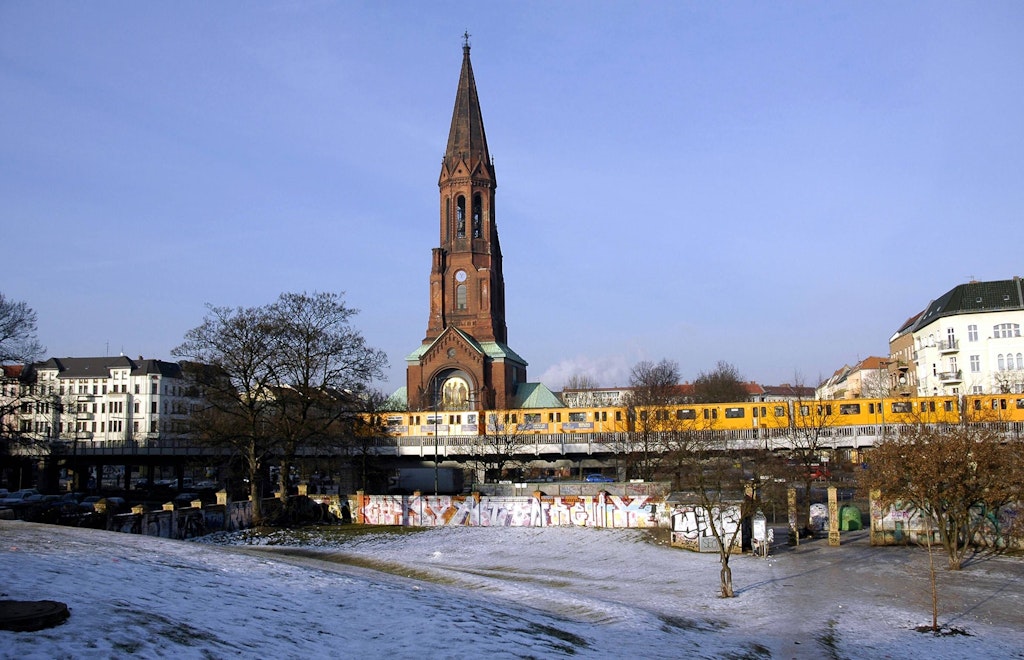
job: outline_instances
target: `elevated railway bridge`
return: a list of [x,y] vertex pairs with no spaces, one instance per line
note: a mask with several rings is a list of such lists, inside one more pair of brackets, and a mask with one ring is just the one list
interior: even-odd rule
[[[523,434],[515,436],[461,435],[380,436],[363,440],[359,447],[309,448],[299,453],[299,459],[351,460],[365,452],[374,456],[379,466],[389,469],[439,464],[465,467],[475,462],[484,462],[500,454],[527,466],[544,469],[569,466],[581,469],[614,468],[621,464],[623,456],[636,450],[641,440],[638,433],[575,433]],[[53,475],[65,468],[77,474],[102,474],[102,466],[124,466],[123,474],[153,475],[155,470],[172,471],[181,480],[187,466],[223,466],[232,458],[232,451],[225,447],[209,445],[184,438],[149,438],[124,441],[54,441],[45,446],[19,452],[24,459],[37,461],[39,467]],[[810,430],[762,429],[696,431],[691,433],[714,448],[724,451],[764,450],[777,453],[810,445]],[[823,453],[831,453],[839,458],[855,458],[858,452],[900,432],[898,425],[865,425],[814,429],[813,446]],[[671,447],[679,441],[670,434],[649,433],[645,443],[647,447]],[[997,423],[1008,439],[1019,440],[1024,434],[1024,424],[1017,422]]]

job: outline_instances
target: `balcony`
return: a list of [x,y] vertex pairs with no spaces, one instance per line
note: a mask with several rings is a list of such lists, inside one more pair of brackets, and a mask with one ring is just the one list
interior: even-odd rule
[[938,374],[939,379],[942,384],[953,384],[962,382],[962,372],[958,370],[954,372],[943,372]]
[[949,354],[959,352],[958,343],[960,343],[956,340],[951,340],[949,341],[941,341],[937,343],[940,354]]
[[75,416],[75,420],[95,420],[95,414],[90,412],[78,412]]

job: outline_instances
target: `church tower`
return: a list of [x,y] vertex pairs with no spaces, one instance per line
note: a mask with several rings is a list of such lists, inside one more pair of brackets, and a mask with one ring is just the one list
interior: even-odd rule
[[462,65],[448,140],[438,183],[440,194],[440,243],[433,249],[430,279],[430,304],[426,335],[420,348],[407,357],[407,395],[410,410],[475,410],[513,407],[517,385],[526,381],[526,362],[507,346],[502,258],[495,214],[496,175],[489,153],[470,57],[468,34],[464,36]]

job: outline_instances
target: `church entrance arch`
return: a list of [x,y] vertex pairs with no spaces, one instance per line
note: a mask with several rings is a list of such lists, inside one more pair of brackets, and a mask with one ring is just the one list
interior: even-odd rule
[[478,391],[471,376],[461,369],[447,369],[440,372],[433,377],[433,384],[434,398],[437,410],[452,411],[475,410],[477,406]]

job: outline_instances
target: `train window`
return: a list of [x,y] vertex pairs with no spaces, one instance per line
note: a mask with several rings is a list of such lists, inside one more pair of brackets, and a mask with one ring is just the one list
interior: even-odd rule
[[993,399],[992,403],[992,407],[994,410],[999,409],[1006,409],[1007,405],[1006,404],[1006,399]]
[[428,425],[439,424],[443,422],[443,416],[438,414],[431,414],[426,416],[426,422]]
[[779,417],[784,417],[787,415],[786,406],[774,406],[774,416]]
[[874,403],[870,403],[868,404],[869,408],[869,414],[874,414],[875,412],[875,405]]
[[615,421],[622,421],[622,411],[617,410],[616,412],[615,410]]
[[402,416],[387,416],[387,426],[392,427],[397,426],[401,426],[403,422]]
[[930,401],[929,404],[929,411],[931,412],[935,412],[936,408],[935,407],[935,403],[934,401]]
[[676,411],[676,420],[691,420],[696,419],[696,413],[694,409],[680,409]]
[[718,411],[716,408],[708,409],[707,408],[703,410],[703,415],[704,419],[717,419],[718,415]]
[[450,415],[449,418],[449,423],[452,424],[461,424],[461,415]]
[[595,412],[595,421],[607,421],[607,412],[605,411],[601,411],[599,412]]
[[1020,399],[1017,399],[1015,403],[1017,409],[1024,409],[1024,398]]
[[641,410],[639,416],[640,420],[645,421],[647,420],[648,414],[646,410]]
[[658,420],[663,421],[668,419],[668,410],[655,410],[655,418]]
[[913,404],[910,402],[893,402],[891,405],[891,411],[894,413],[908,413],[913,411]]
[[569,412],[568,422],[586,422],[586,412]]
[[980,399],[973,400],[973,404],[974,410],[980,410],[981,408],[981,403],[982,403]]
[[561,413],[559,412],[555,412],[553,413],[549,413],[549,422],[560,422],[561,420]]
[[948,412],[953,410],[953,402],[949,400],[948,400],[944,402],[944,410]]
[[860,414],[861,410],[860,404],[841,404],[839,411],[841,415],[855,415]]
[[475,413],[472,413],[467,415],[467,423],[470,424],[476,424],[477,422],[477,417]]
[[524,423],[528,424],[541,423],[541,414],[537,413],[524,413]]
[[809,406],[807,405],[801,405],[800,408],[800,414],[803,416],[808,416],[810,411],[809,410]]
[[743,418],[745,415],[745,411],[743,408],[733,407],[727,407],[725,410],[725,418]]

